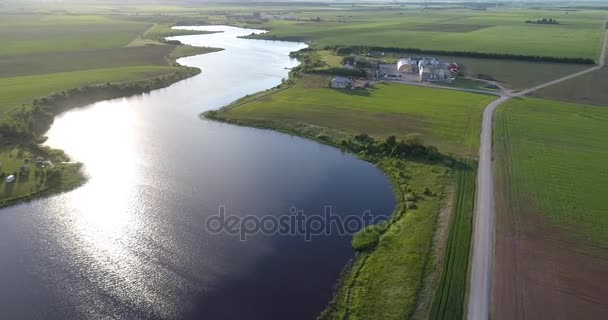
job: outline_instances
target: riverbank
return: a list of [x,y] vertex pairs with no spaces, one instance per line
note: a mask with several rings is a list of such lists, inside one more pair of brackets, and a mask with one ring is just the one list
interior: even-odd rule
[[[417,145],[424,151],[417,155],[413,152],[406,156],[382,151],[391,142],[374,140],[367,135],[353,136],[345,132],[311,124],[279,121],[236,119],[224,116],[226,110],[236,108],[249,101],[282,91],[285,87],[279,87],[240,100],[224,109],[206,112],[203,116],[209,119],[240,125],[274,130],[314,140],[352,153],[364,160],[372,163],[382,170],[391,181],[398,204],[387,227],[372,228],[355,235],[352,246],[357,250],[356,256],[343,272],[333,298],[321,315],[320,319],[343,319],[348,317],[393,319],[398,318],[428,318],[433,297],[438,285],[445,239],[434,239],[436,233],[447,234],[448,224],[442,223],[439,231],[438,219],[442,207],[452,208],[448,190],[453,183],[455,161],[449,157],[434,153],[434,148]],[[409,141],[410,151],[417,142]],[[368,143],[378,147],[360,147]]]

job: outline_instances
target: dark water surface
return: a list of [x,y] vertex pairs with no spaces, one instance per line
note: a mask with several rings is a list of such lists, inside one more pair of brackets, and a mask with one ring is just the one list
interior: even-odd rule
[[44,318],[49,319],[175,319],[312,319],[321,311],[331,296],[333,286],[343,266],[353,255],[348,236],[323,236],[306,243],[301,237],[255,236],[244,242],[233,236],[209,234],[204,227],[205,218],[216,213],[223,204],[228,214],[245,215],[287,214],[293,205],[308,214],[321,214],[324,206],[329,205],[339,214],[359,214],[368,209],[377,214],[389,214],[395,205],[389,182],[376,168],[338,150],[289,135],[201,120],[197,116],[200,111],[218,108],[242,96],[275,86],[297,62],[288,57],[288,52],[305,47],[297,43],[236,39],[255,30],[216,26],[204,28],[225,31],[217,34],[178,37],[183,43],[221,47],[226,51],[182,59],[181,63],[202,68],[202,74],[149,94],[101,102],[60,115],[49,132],[49,145],[63,149],[75,160],[83,162],[90,179],[86,185],[68,193],[0,210],[0,319]]

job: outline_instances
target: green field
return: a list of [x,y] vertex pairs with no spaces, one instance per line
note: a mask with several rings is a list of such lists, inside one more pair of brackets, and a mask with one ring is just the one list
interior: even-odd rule
[[0,39],[3,39],[3,43],[0,47],[0,56],[49,52],[58,52],[80,50],[86,51],[122,47],[126,45],[151,26],[150,22],[146,23],[112,19],[107,17],[90,15],[75,16],[67,15],[4,15],[0,21]]
[[20,77],[0,78],[0,112],[7,112],[24,104],[29,104],[33,99],[45,96],[53,92],[57,92],[90,84],[110,82],[120,82],[141,80],[172,72],[175,68],[168,66],[143,66],[139,67],[125,67],[98,69],[67,72],[46,74]]
[[495,144],[497,148],[497,158],[504,164],[496,167],[499,175],[509,175],[511,183],[511,192],[514,196],[509,205],[519,208],[527,208],[531,205],[553,224],[568,231],[569,234],[605,248],[608,243],[608,217],[605,213],[605,187],[608,183],[608,172],[605,167],[608,162],[608,128],[606,124],[608,120],[608,108],[536,99],[518,99],[510,101],[504,106],[500,108],[496,116]]
[[481,114],[482,109],[496,97],[487,95],[385,83],[376,84],[373,88],[356,90],[327,88],[327,77],[307,76],[294,86],[279,92],[250,99],[234,108],[229,109],[222,113],[223,117],[236,120],[248,120],[273,121],[291,123],[303,123],[336,129],[351,134],[367,133],[374,136],[385,137],[392,135],[403,137],[414,134],[420,134],[428,144],[436,145],[440,151],[462,155],[476,155],[478,146]]
[[[597,11],[572,11],[514,10],[485,11],[471,10],[424,10],[407,8],[389,10],[363,11],[329,11],[294,14],[295,16],[313,20],[319,17],[322,21],[295,21],[273,20],[263,26],[270,28],[270,33],[264,37],[311,41],[320,46],[332,45],[360,45],[458,51],[467,51],[545,56],[598,59],[601,50],[602,32],[602,21],[607,12]],[[552,17],[560,21],[560,25],[526,25],[525,20],[534,20],[540,17]]]
[[602,106],[608,106],[608,92],[606,89],[608,86],[608,66],[600,70],[577,77],[543,89],[533,93],[534,96],[562,101],[595,105]]

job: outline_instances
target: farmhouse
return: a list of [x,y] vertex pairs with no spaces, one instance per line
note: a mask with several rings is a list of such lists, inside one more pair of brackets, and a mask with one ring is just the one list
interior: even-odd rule
[[333,88],[346,88],[350,86],[351,86],[352,83],[350,79],[345,77],[336,77],[331,80],[331,84],[329,85]]

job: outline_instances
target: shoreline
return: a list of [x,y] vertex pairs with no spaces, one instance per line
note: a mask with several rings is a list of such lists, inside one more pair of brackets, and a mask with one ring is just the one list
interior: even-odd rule
[[102,101],[127,97],[137,95],[164,88],[183,80],[196,76],[202,72],[200,68],[181,65],[176,61],[181,58],[216,52],[224,50],[223,48],[199,47],[180,44],[175,46],[174,50],[166,57],[167,65],[175,67],[173,72],[156,77],[139,79],[134,81],[87,85],[49,94],[43,97],[33,98],[27,119],[35,121],[35,128],[22,129],[23,115],[22,111],[16,111],[6,115],[2,122],[16,121],[19,125],[18,131],[14,129],[0,133],[0,139],[3,148],[23,148],[27,150],[35,150],[36,154],[61,164],[55,167],[60,169],[62,175],[67,173],[69,182],[60,181],[58,185],[48,186],[36,191],[0,200],[0,209],[71,191],[85,184],[88,178],[83,171],[84,164],[80,162],[69,163],[70,158],[60,149],[55,149],[44,145],[45,136],[54,121],[55,117],[70,110],[79,108]]

